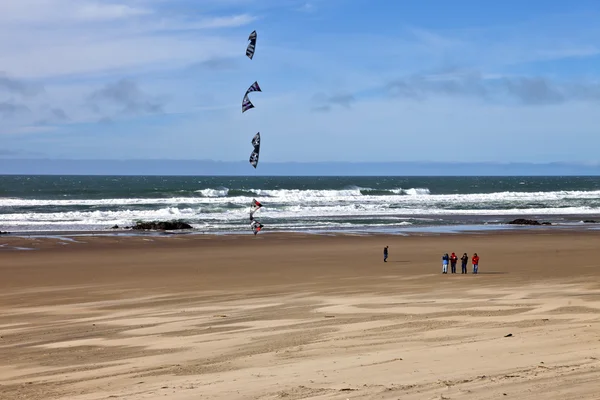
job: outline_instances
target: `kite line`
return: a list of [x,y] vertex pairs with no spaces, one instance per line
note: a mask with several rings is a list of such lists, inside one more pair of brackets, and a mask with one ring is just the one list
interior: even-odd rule
[[[261,203],[255,199],[253,199],[250,206],[250,226],[255,236],[264,227],[258,220],[254,218],[254,213],[262,207]],[[249,161],[252,167],[256,169],[258,164],[260,151],[260,132],[257,132],[250,142],[253,147],[253,150],[250,156]],[[247,90],[244,95],[242,102],[242,113],[243,113],[255,107],[248,97],[248,94],[252,92],[263,92],[256,80]],[[246,55],[251,61],[253,58],[256,46],[257,35],[256,31],[253,31],[248,38],[249,43],[246,50]]]

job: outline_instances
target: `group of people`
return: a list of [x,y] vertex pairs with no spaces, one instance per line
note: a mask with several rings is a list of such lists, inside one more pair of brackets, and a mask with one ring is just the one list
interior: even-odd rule
[[[454,252],[450,256],[446,252],[442,257],[442,273],[447,275],[448,271],[448,263],[451,267],[451,273],[454,274],[456,273],[456,266],[458,258]],[[469,260],[469,256],[465,252],[461,258],[461,274],[467,274],[467,265]],[[471,259],[473,268],[472,273],[477,275],[478,271],[479,257],[476,252]],[[385,246],[383,252],[384,262],[388,262],[387,261],[389,253],[388,250],[388,246]]]
[[[451,273],[454,274],[456,273],[456,266],[458,258],[454,252],[450,256],[446,252],[442,257],[442,273],[447,275],[448,271],[448,263],[451,267]],[[469,260],[469,256],[465,252],[461,258],[461,274],[467,274],[467,265]],[[477,275],[478,271],[479,257],[475,252],[471,260],[473,268],[472,273]]]

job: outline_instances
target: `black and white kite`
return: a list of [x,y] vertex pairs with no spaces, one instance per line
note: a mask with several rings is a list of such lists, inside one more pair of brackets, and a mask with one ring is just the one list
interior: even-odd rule
[[254,235],[258,235],[257,234],[263,227],[263,225],[258,221],[254,219],[253,218],[251,224],[251,228],[253,231]]
[[262,206],[262,204],[255,199],[253,199],[250,208],[250,225],[253,232],[255,236],[263,227],[263,226],[259,221],[254,218],[254,213],[259,210]]
[[250,206],[250,219],[251,221],[254,219],[253,216],[255,212],[259,210],[262,206],[262,204],[255,199],[253,199]]
[[252,60],[255,50],[257,35],[256,31],[254,31],[249,35],[248,39],[250,42],[247,47],[246,52],[247,57],[248,57]]
[[[255,199],[253,199],[250,208],[250,226],[253,231],[254,235],[257,235],[259,231],[264,227],[259,221],[254,218],[254,213],[262,207],[262,204]],[[251,142],[253,149],[249,159],[250,164],[256,169],[259,160],[260,148],[260,131],[253,138]],[[248,89],[243,97],[242,106],[242,113],[250,109],[255,107],[247,96],[251,92],[260,92],[262,91],[257,81],[255,81]],[[257,35],[256,31],[254,31],[248,36],[249,43],[246,50],[246,56],[252,60],[255,51]]]
[[259,160],[260,148],[260,132],[253,137],[252,142],[251,142],[254,148],[250,156],[249,163],[255,168],[256,168]]
[[249,92],[262,92],[262,91],[258,83],[258,82],[255,81],[247,90],[244,96],[242,103],[242,113],[243,113],[248,110],[255,107],[251,102],[248,97]]

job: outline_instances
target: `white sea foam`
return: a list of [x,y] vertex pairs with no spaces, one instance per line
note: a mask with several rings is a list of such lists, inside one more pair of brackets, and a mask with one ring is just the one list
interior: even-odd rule
[[341,202],[379,203],[414,204],[430,205],[442,202],[448,204],[467,204],[486,202],[512,202],[517,201],[542,202],[562,200],[600,200],[600,191],[563,191],[541,192],[505,192],[462,194],[431,194],[427,188],[400,189],[391,189],[388,194],[368,194],[368,189],[320,190],[309,190],[287,189],[275,190],[247,189],[256,196],[243,196],[227,197],[228,189],[202,189],[202,196],[196,197],[140,198],[86,199],[47,200],[37,199],[5,198],[0,199],[0,207],[29,207],[52,206],[66,207],[77,206],[105,206],[150,205],[213,204],[248,204],[253,197],[260,197],[263,203],[292,204],[323,204]]
[[[310,221],[310,226],[355,226],[362,224],[376,226],[383,220],[396,226],[410,224],[407,218],[414,219],[419,216],[486,215],[519,215],[600,214],[600,191],[505,192],[464,194],[431,194],[427,188],[413,188],[375,189],[355,187],[348,187],[341,190],[316,190],[282,189],[273,190],[243,189],[248,195],[227,196],[231,191],[227,188],[218,188],[197,190],[197,196],[160,198],[67,199],[53,200],[10,198],[0,198],[0,222],[4,230],[27,227],[57,229],[102,229],[115,225],[131,225],[137,220],[160,220],[183,219],[200,229],[217,229],[241,224],[248,219],[248,207],[253,197],[259,198],[264,206],[256,215],[271,226],[285,229],[289,226],[301,227],[303,221]],[[370,218],[375,220],[370,223],[363,221]]]

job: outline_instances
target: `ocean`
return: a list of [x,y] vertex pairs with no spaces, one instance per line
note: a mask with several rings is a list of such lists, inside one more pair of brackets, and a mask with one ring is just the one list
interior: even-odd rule
[[497,226],[517,217],[533,218],[562,225],[575,225],[600,216],[600,177],[312,177],[100,176],[0,176],[0,230],[11,232],[63,232],[72,231],[115,232],[110,228],[117,224],[120,228],[133,225],[136,221],[181,220],[191,224],[195,233],[251,233],[249,226],[250,201],[255,198],[264,205],[254,216],[264,225],[264,232],[275,231],[332,232],[400,232],[410,229],[440,226]]

